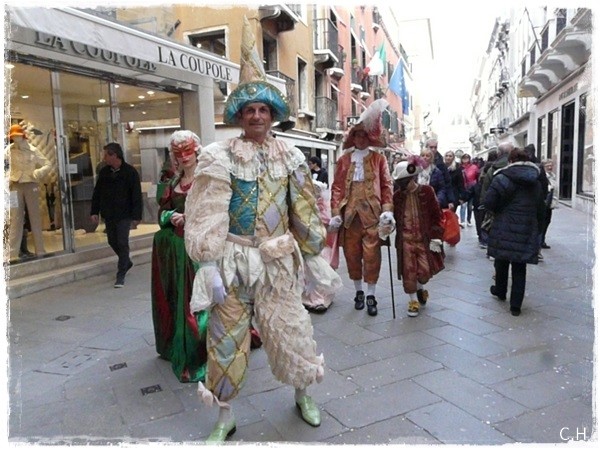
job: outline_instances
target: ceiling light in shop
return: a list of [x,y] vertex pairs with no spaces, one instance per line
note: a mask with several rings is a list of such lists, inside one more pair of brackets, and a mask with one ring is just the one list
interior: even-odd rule
[[143,95],[139,95],[138,98],[141,99],[145,99],[145,96]]
[[24,99],[28,99],[29,97],[29,95],[21,95],[21,98]]
[[6,63],[5,66],[5,68],[9,69],[13,69],[15,67],[14,64],[10,63]]
[[153,91],[147,91],[147,94],[151,96],[155,94],[155,92]]
[[97,101],[102,104],[106,103],[106,99],[102,98],[101,98]]

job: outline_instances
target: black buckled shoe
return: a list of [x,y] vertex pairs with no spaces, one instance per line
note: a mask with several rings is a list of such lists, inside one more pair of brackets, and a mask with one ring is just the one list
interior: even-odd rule
[[372,316],[376,316],[378,312],[377,309],[377,301],[375,300],[375,296],[371,295],[368,295],[367,298],[366,302],[367,306],[367,311],[368,315]]
[[354,300],[355,304],[355,308],[356,310],[360,310],[364,309],[365,305],[365,296],[363,291],[357,291]]

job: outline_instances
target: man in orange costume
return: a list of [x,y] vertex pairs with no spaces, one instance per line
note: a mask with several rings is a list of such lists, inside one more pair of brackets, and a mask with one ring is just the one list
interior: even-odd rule
[[[338,159],[331,191],[331,204],[332,216],[330,227],[339,228],[339,242],[343,248],[350,278],[354,281],[356,292],[354,300],[356,310],[363,310],[366,302],[368,315],[377,316],[377,304],[375,293],[381,266],[381,239],[386,239],[395,227],[392,198],[393,194],[393,183],[386,158],[371,147],[385,147],[380,120],[381,113],[388,103],[381,99],[374,102],[363,114],[356,125],[350,130],[343,146],[347,151]],[[363,279],[367,286],[366,299],[363,287]]]

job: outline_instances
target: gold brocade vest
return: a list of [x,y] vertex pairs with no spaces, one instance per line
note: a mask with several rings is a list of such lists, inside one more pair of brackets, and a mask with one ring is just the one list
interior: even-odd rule
[[352,181],[350,188],[350,193],[348,201],[344,209],[344,224],[345,228],[348,228],[357,214],[364,228],[369,228],[377,225],[379,221],[379,217],[381,213],[381,207],[377,201],[370,201],[370,200],[367,194],[366,183],[365,181]]

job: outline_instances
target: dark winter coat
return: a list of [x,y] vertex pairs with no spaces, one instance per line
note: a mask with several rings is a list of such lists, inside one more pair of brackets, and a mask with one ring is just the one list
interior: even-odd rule
[[[441,208],[448,208],[448,205],[454,197],[450,189],[446,183],[445,177],[443,172],[437,167],[433,167],[430,177],[429,185],[434,189],[437,198]],[[450,177],[449,176],[446,170],[446,176]]]
[[544,216],[544,208],[543,197],[539,178],[539,169],[533,162],[516,162],[496,171],[486,193],[483,205],[489,211],[494,212],[494,220],[489,233],[487,254],[499,260],[537,264],[540,245],[539,238]]
[[458,198],[455,198],[454,193],[452,188],[452,184],[450,174],[446,165],[445,164],[443,156],[438,152],[436,151],[434,155],[434,163],[441,173],[443,182],[443,190],[436,189],[436,194],[442,208],[448,208],[448,203],[453,203],[456,207],[458,203]]
[[488,169],[484,171],[484,174],[481,179],[481,184],[480,203],[483,204],[488,189],[491,183],[493,177],[497,170],[505,167],[509,164],[508,159],[509,154],[506,153],[499,156],[491,165]]
[[96,184],[94,188],[90,214],[95,215],[101,214],[105,221],[115,221],[124,219],[128,219],[141,222],[143,206],[140,179],[137,170],[129,164],[123,161],[119,169],[115,171],[112,167],[107,165],[100,170]]
[[[465,181],[465,177],[461,166],[457,164],[454,164],[448,167],[448,171],[451,181],[453,196],[456,200],[468,201],[470,197]],[[455,208],[458,207],[458,203],[459,202],[455,203]]]

